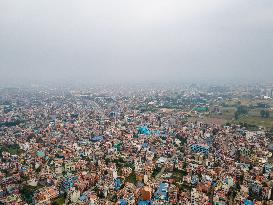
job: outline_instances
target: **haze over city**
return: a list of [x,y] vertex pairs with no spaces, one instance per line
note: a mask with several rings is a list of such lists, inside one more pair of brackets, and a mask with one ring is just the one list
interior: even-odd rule
[[273,0],[45,0],[0,0],[0,205],[273,205]]
[[257,81],[272,80],[273,72],[273,31],[272,27],[273,17],[273,0],[204,0],[189,1],[181,0],[145,0],[85,1],[46,1],[28,0],[24,1],[8,0],[0,0],[0,78],[2,83],[21,82],[71,82],[75,81],[84,82],[133,82],[154,81],[158,82],[175,81]]

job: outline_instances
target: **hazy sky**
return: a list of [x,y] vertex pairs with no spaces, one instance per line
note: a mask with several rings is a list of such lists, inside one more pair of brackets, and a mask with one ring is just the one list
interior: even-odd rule
[[111,0],[0,0],[0,78],[1,82],[10,80],[26,81],[32,79],[37,81],[66,80],[75,79],[85,81],[106,81],[111,79],[132,81],[149,80],[183,80],[187,79],[206,80],[221,79],[268,80],[273,79],[273,0]]

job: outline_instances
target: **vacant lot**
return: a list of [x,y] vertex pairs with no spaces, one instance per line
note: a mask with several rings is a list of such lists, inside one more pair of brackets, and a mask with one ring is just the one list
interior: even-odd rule
[[252,116],[242,116],[242,117],[235,121],[236,122],[241,123],[245,123],[254,125],[261,126],[268,128],[269,128],[273,127],[273,119],[271,118],[264,118]]
[[191,122],[195,122],[195,121],[209,124],[213,124],[222,125],[228,122],[229,120],[222,118],[221,117],[221,116],[217,117],[200,117],[202,118],[196,117],[192,117],[188,118],[188,121]]

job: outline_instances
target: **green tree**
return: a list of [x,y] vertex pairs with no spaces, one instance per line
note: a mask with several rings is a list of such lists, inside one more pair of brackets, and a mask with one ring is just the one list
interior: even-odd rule
[[247,106],[239,105],[237,106],[237,110],[234,115],[235,115],[235,118],[236,120],[239,119],[240,115],[244,115],[248,113],[248,107]]
[[270,114],[268,110],[261,110],[260,113],[261,117],[264,118],[269,118]]
[[54,200],[52,204],[55,205],[61,205],[65,204],[65,197],[63,196],[60,197]]
[[261,110],[260,113],[261,117],[264,118],[265,116],[265,110]]
[[125,179],[125,182],[129,182],[135,184],[136,184],[137,180],[136,179],[136,175],[134,171],[133,169],[129,176]]
[[269,118],[270,114],[268,110],[266,110],[265,114],[265,118]]
[[236,111],[234,115],[236,120],[240,119],[239,118],[239,113]]
[[21,194],[27,203],[32,203],[33,199],[33,195],[34,193],[37,188],[38,187],[34,187],[27,185],[23,185],[23,186],[20,191]]

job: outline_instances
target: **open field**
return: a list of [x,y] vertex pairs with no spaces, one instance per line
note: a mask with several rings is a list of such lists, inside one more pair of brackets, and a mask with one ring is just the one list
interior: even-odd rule
[[225,105],[230,106],[234,106],[238,105],[239,101],[241,105],[249,106],[253,105],[254,106],[258,104],[259,103],[265,103],[272,107],[273,105],[273,100],[271,99],[272,100],[256,99],[240,99],[236,100],[229,100],[225,102]]
[[254,125],[261,126],[268,128],[269,128],[273,127],[273,119],[271,118],[264,118],[252,116],[246,115],[248,116],[243,116],[238,119],[239,120],[237,120],[233,122],[241,123],[245,123]]
[[188,118],[188,121],[191,122],[196,122],[194,121],[201,122],[211,124],[223,125],[224,124],[228,122],[229,120],[219,117],[200,117],[202,118],[196,117],[192,117]]
[[240,116],[238,120],[235,120],[234,117],[237,108],[234,106],[230,107],[220,107],[221,114],[211,113],[207,115],[201,116],[203,117],[194,116],[187,119],[191,122],[196,122],[194,121],[200,122],[216,124],[222,125],[228,123],[228,122],[233,123],[238,123],[238,124],[242,123],[246,123],[250,125],[262,126],[266,128],[269,128],[273,127],[273,113],[270,109],[270,117],[268,118],[262,118],[260,112],[260,111],[265,109],[259,108],[253,108],[248,110],[248,114]]

